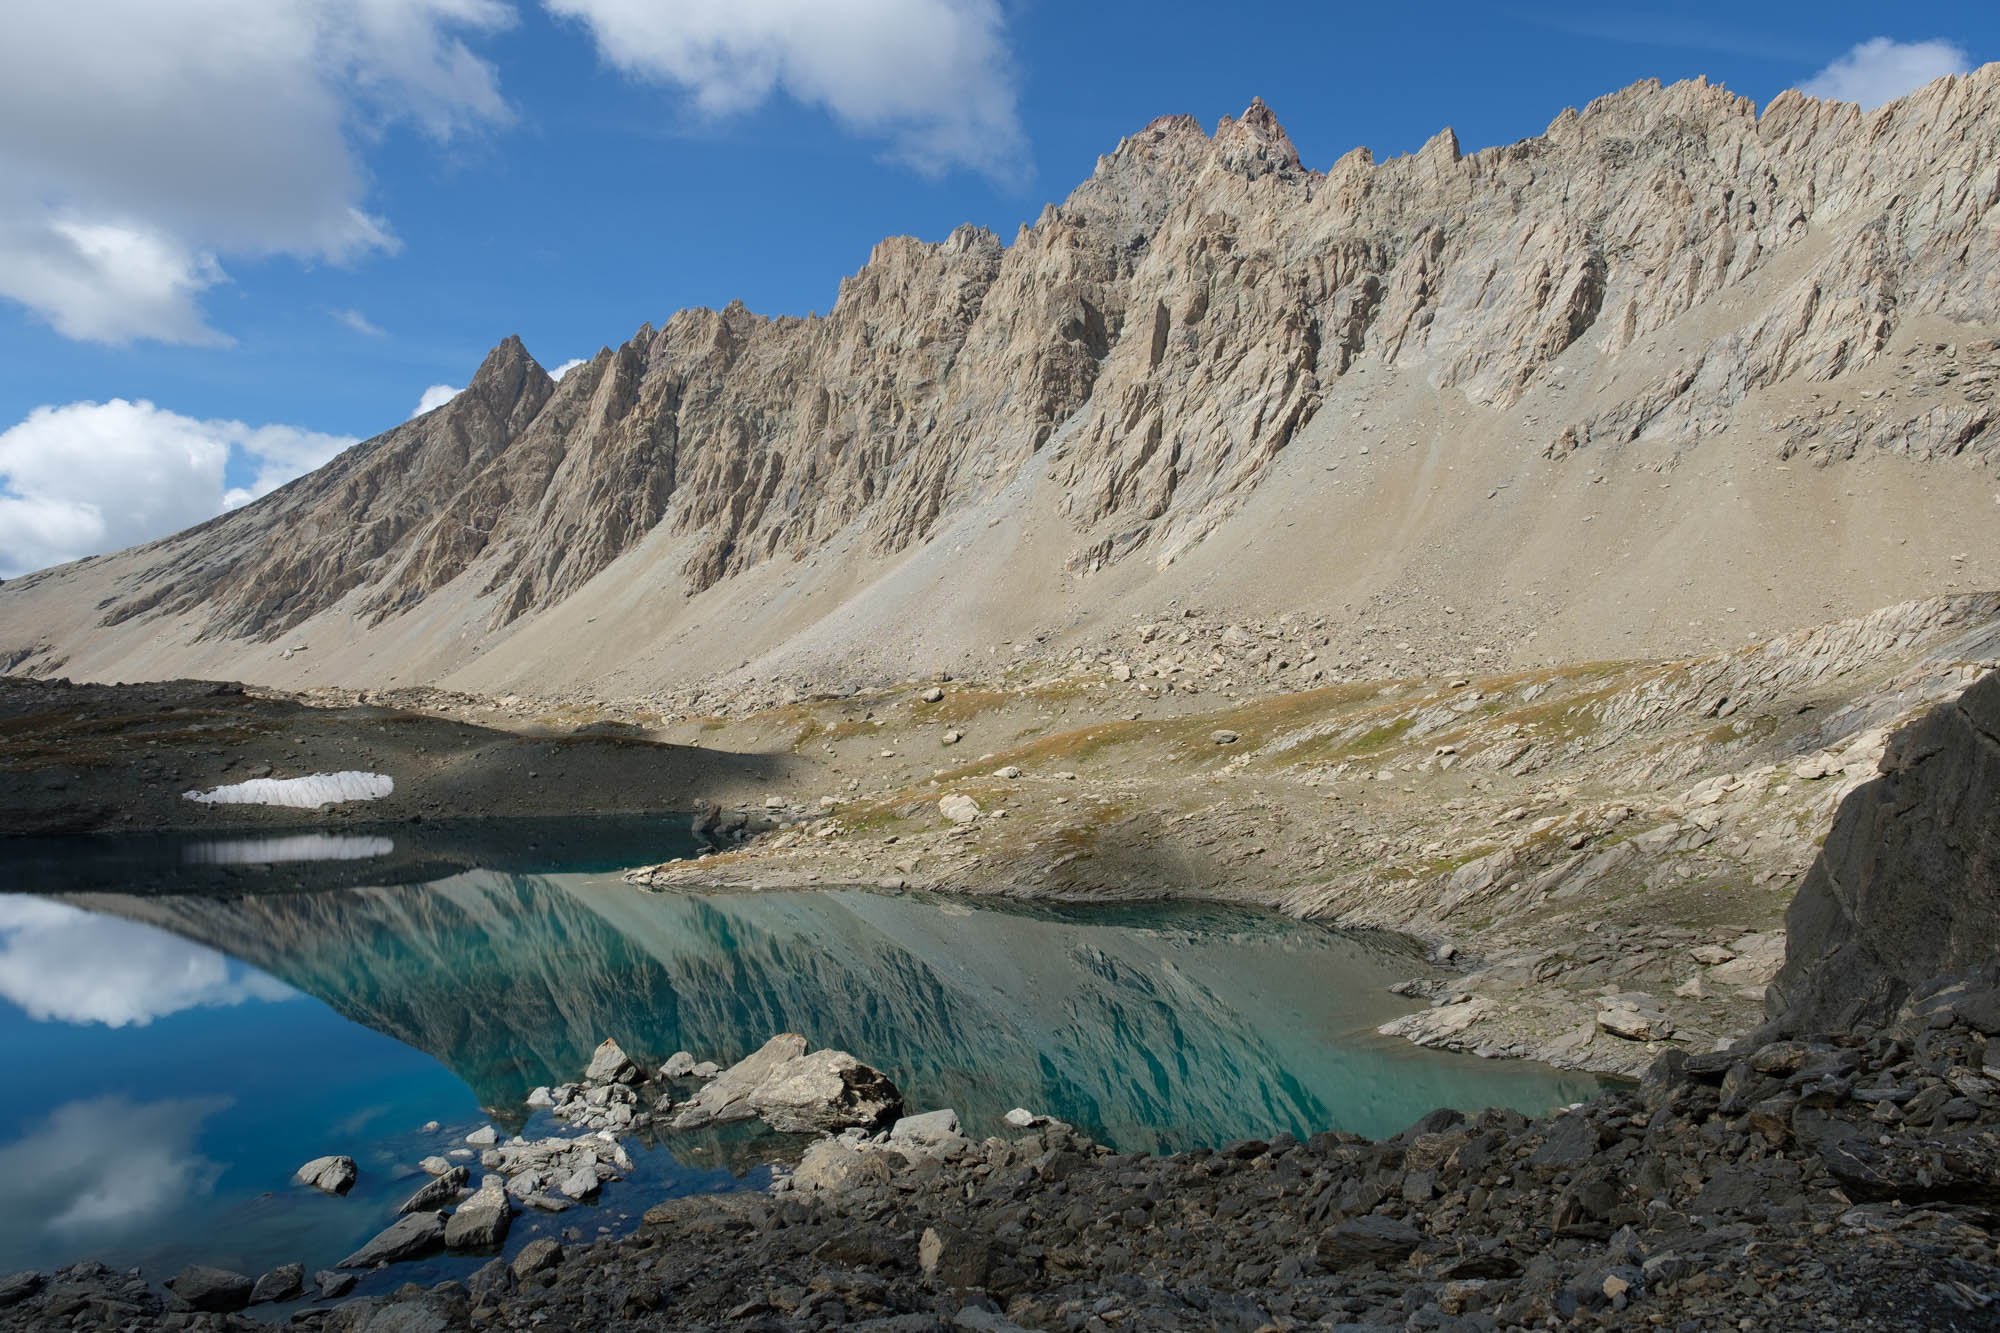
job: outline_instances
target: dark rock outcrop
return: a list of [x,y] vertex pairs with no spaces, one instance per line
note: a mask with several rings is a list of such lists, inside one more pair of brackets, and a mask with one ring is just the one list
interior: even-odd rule
[[1840,1031],[1860,1022],[1884,1022],[1927,984],[1988,962],[2000,948],[2000,675],[1990,675],[1893,737],[1881,762],[1882,776],[1853,792],[1839,809],[1822,851],[1788,911],[1788,960],[1767,993],[1767,1010],[1778,1032]]

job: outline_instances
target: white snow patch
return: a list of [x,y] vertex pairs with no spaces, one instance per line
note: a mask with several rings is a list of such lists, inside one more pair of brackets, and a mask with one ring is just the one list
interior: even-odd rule
[[286,779],[256,779],[220,786],[207,792],[187,791],[184,798],[206,804],[256,804],[303,808],[316,808],[343,801],[377,799],[391,795],[395,789],[393,779],[386,775],[356,770]]
[[250,839],[195,843],[183,848],[183,863],[193,865],[263,865],[292,862],[360,860],[392,854],[396,847],[388,837],[313,833],[276,838]]

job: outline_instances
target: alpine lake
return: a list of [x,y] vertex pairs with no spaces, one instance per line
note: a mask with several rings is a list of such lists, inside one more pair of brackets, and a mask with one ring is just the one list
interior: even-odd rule
[[[161,1278],[194,1261],[254,1275],[289,1261],[327,1269],[391,1222],[395,1207],[427,1179],[417,1161],[454,1152],[480,1177],[464,1136],[487,1125],[533,1138],[582,1132],[525,1105],[532,1088],[574,1080],[606,1036],[650,1069],[678,1050],[727,1065],[783,1031],[849,1051],[893,1077],[912,1112],[953,1107],[973,1137],[1005,1132],[1003,1114],[1016,1105],[1074,1123],[1117,1150],[1158,1152],[1330,1129],[1390,1136],[1437,1107],[1511,1106],[1532,1114],[1589,1097],[1599,1080],[1547,1067],[1422,1050],[1374,1029],[1412,1006],[1385,988],[1431,970],[1414,943],[1239,909],[1172,903],[1073,908],[854,889],[700,895],[652,892],[621,881],[622,868],[695,853],[685,816],[431,823],[356,833],[245,837],[126,835],[0,842],[0,1061],[12,1093],[0,1107],[0,1179],[14,1202],[0,1214],[0,1273],[94,1259]],[[749,1122],[718,1132],[648,1130],[623,1141],[635,1168],[587,1205],[516,1217],[506,1254],[542,1235],[580,1242],[630,1229],[646,1206],[672,1195],[763,1188],[804,1143]],[[360,1292],[465,1276],[491,1255],[446,1255],[363,1275]],[[327,1153],[354,1157],[360,1179],[342,1198],[293,1182],[300,1164]]]

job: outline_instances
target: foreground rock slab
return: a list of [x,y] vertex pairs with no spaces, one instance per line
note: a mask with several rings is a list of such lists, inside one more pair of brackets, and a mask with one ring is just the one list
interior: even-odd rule
[[446,1218],[441,1212],[424,1212],[404,1216],[338,1264],[341,1269],[356,1269],[419,1258],[443,1246],[446,1230]]

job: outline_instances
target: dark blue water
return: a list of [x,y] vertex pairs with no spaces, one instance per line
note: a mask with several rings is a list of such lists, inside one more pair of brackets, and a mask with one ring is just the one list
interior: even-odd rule
[[[36,853],[37,876],[73,857],[79,884],[197,882],[206,893],[0,895],[0,1059],[17,1094],[0,1107],[0,1168],[17,1205],[0,1213],[0,1272],[93,1257],[162,1274],[196,1259],[254,1273],[291,1259],[326,1267],[388,1223],[393,1206],[424,1180],[414,1165],[486,1123],[540,1137],[560,1128],[522,1105],[528,1089],[573,1078],[604,1036],[654,1064],[679,1049],[728,1062],[783,1030],[851,1050],[895,1076],[914,1109],[954,1106],[974,1133],[995,1132],[1015,1104],[1073,1121],[1121,1148],[1161,1151],[1286,1130],[1393,1134],[1436,1106],[1513,1105],[1532,1112],[1590,1095],[1596,1082],[1539,1067],[1423,1052],[1372,1030],[1408,1007],[1384,988],[1425,968],[1406,947],[1257,913],[1175,906],[1058,911],[856,890],[704,896],[648,893],[600,870],[686,850],[676,827],[582,820],[522,845],[518,829],[479,868],[477,838],[459,844],[434,880],[369,885],[356,880],[367,846],[342,848],[341,887],[295,887],[318,871],[289,862],[259,887],[253,863],[163,844],[90,839]],[[766,1163],[797,1148],[745,1128],[726,1136],[630,1142],[638,1170],[593,1207],[518,1219],[509,1250],[537,1234],[599,1235],[670,1193],[762,1186]],[[300,1162],[335,1151],[357,1158],[361,1182],[341,1200],[289,1184]],[[476,1260],[440,1260],[371,1279],[388,1285],[469,1268]],[[218,863],[237,892],[214,893]]]

